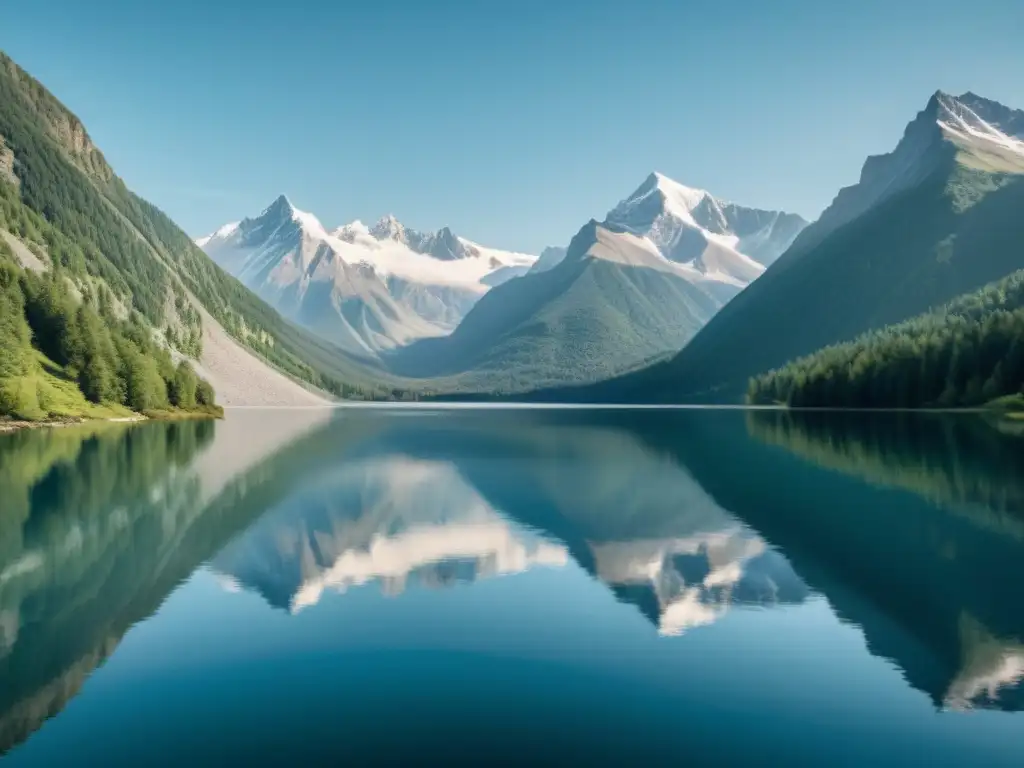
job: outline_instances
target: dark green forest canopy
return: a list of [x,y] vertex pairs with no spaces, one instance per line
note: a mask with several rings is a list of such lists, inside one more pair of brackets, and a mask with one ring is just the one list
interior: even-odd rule
[[830,346],[751,380],[747,400],[756,404],[782,403],[796,407],[839,407],[884,408],[977,406],[1004,396],[1020,393],[1024,384],[1024,269],[998,282],[964,296],[943,307],[910,320],[862,335],[851,342]]

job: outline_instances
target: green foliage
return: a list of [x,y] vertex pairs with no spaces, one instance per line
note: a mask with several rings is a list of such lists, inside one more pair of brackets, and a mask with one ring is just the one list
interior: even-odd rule
[[996,399],[1021,392],[1024,381],[1024,269],[1003,280],[969,294],[944,307],[908,321],[860,336],[851,342],[830,346],[749,381],[748,401],[757,404],[782,403],[795,407],[909,408],[934,406],[943,407],[977,406]]
[[198,402],[197,393],[199,379],[189,363],[182,361],[176,369],[173,377],[168,383],[170,403],[176,407],[187,410],[195,408]]
[[[176,407],[181,410],[207,410],[216,405],[212,386],[199,379],[186,361],[175,367],[168,351],[154,342],[152,329],[138,312],[125,322],[102,316],[89,301],[79,302],[70,294],[64,272],[57,267],[40,276],[0,261],[0,416],[34,420],[49,417],[122,415],[119,405],[140,412]],[[107,410],[89,407],[103,405]],[[40,352],[32,348],[35,340]]]
[[121,349],[121,361],[119,375],[125,386],[125,403],[132,409],[139,412],[164,407],[168,404],[168,384],[160,375],[155,361],[145,356],[132,342],[125,340]]
[[[13,153],[20,189],[0,179],[0,225],[49,253],[51,262],[79,284],[97,280],[109,293],[97,297],[97,312],[106,320],[112,313],[112,299],[116,297],[157,329],[166,328],[168,296],[173,296],[178,323],[170,346],[195,358],[202,350],[200,314],[187,297],[187,291],[240,342],[289,375],[338,395],[365,398],[384,396],[390,390],[377,384],[374,373],[346,362],[338,349],[285,322],[276,312],[212,262],[164,213],[128,190],[92,144],[80,121],[43,87],[0,52],[0,136]],[[36,342],[45,347],[49,343],[40,336]]]
[[965,172],[952,158],[918,186],[890,198],[806,249],[792,249],[726,306],[668,363],[602,389],[601,399],[681,402],[740,401],[749,379],[832,344],[843,342],[873,329],[900,323],[1024,267],[1024,175]]
[[69,364],[78,374],[78,383],[83,393],[89,401],[94,403],[122,401],[123,397],[116,375],[118,357],[108,328],[92,308],[83,304],[78,307],[75,313],[74,321],[76,346],[71,348]]
[[36,393],[26,380],[31,370],[32,356],[29,327],[24,315],[24,301],[12,271],[0,263],[0,414],[8,414],[22,418],[38,418],[41,414]]
[[212,406],[216,405],[214,392],[212,387],[205,379],[199,379],[196,388],[196,403],[200,406]]

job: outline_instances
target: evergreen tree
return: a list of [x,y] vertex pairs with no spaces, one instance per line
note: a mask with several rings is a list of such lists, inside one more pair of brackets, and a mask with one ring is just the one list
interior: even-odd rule
[[867,408],[940,406],[944,407],[977,406],[1006,395],[1019,393],[1024,381],[1024,270],[961,298],[947,306],[898,325],[874,331],[845,344],[834,345],[749,381],[748,401],[752,403],[785,403],[794,407],[831,406]]
[[214,388],[204,379],[199,379],[197,384],[196,399],[198,405],[205,406],[216,406]]
[[172,405],[182,409],[194,409],[197,403],[197,394],[198,378],[188,362],[182,361],[177,368],[173,379],[169,384],[169,398]]
[[69,351],[70,362],[77,372],[79,385],[86,398],[95,403],[106,402],[120,402],[122,398],[116,375],[118,361],[109,330],[92,308],[85,304],[78,306],[75,318],[76,333],[74,337],[75,346]]
[[41,416],[36,390],[30,374],[33,365],[30,341],[30,331],[23,312],[23,301],[18,284],[8,279],[6,285],[0,279],[0,415],[16,416],[24,418],[37,418]]

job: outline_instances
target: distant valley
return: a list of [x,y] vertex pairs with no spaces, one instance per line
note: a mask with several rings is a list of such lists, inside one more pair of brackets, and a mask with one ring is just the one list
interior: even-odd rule
[[728,301],[754,280],[788,248],[807,223],[797,215],[742,207],[655,173],[600,221],[587,222],[567,247],[549,247],[539,257],[482,246],[443,229],[435,233],[416,232],[389,215],[370,228],[357,221],[328,231],[314,215],[298,210],[283,195],[257,217],[226,226],[196,241],[213,259],[286,316],[352,354],[377,360],[391,373],[438,392],[481,391],[512,394],[545,385],[597,381],[676,351]]

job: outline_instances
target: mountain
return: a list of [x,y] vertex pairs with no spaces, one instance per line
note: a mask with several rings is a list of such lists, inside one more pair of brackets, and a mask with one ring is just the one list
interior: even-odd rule
[[544,249],[533,266],[529,270],[530,273],[537,273],[547,271],[553,268],[563,261],[567,253],[567,248],[549,246]]
[[[148,347],[148,338],[176,359],[192,359],[196,371],[211,382],[223,404],[323,404],[324,398],[295,382],[341,394],[368,396],[381,391],[370,372],[346,363],[332,345],[294,327],[215,264],[160,210],[131,192],[111,168],[78,118],[8,57],[0,53],[0,229],[7,247],[1,258],[17,272],[24,268],[45,272],[44,279],[95,306],[105,313],[104,325],[122,337],[120,325],[127,322],[136,327],[134,346]],[[101,384],[96,393],[110,393],[102,374],[112,359],[108,348],[89,356]],[[120,365],[122,385],[126,384],[124,371],[134,367],[143,370],[154,357],[140,347],[141,357],[130,354],[132,366]],[[50,389],[58,388],[74,370],[66,368],[50,376]],[[28,387],[43,374],[18,376]],[[36,328],[36,343],[51,339]]]
[[747,400],[760,404],[784,403],[799,407],[904,408],[917,407],[976,407],[1004,397],[1024,395],[1024,270],[1017,271],[1009,277],[919,317],[866,334],[850,342],[828,347],[751,380]]
[[442,379],[445,387],[504,394],[557,384],[595,381],[654,360],[680,347],[728,301],[765,270],[747,251],[768,262],[790,243],[806,222],[794,215],[750,209],[723,202],[701,190],[689,189],[655,172],[600,223],[592,220],[575,236],[567,249],[548,249],[526,275],[495,288],[475,305],[455,331],[443,338],[422,340],[388,358],[391,368],[402,375]]
[[329,232],[314,215],[299,210],[283,195],[256,217],[228,225],[196,241],[209,256],[286,316],[351,353],[371,357],[419,339],[449,334],[488,289],[529,270],[535,257],[488,248],[457,236],[447,227],[430,234],[407,228],[390,214],[369,228],[358,220]]
[[781,255],[808,224],[796,214],[747,208],[720,199],[703,190],[685,186],[655,171],[631,196],[609,213],[607,222],[649,239],[668,260],[691,265],[703,274],[742,286],[748,284]]
[[866,160],[859,183],[842,190],[817,222],[805,229],[786,253],[724,309],[672,360],[587,391],[538,395],[595,400],[650,401],[740,400],[750,378],[834,343],[849,340],[864,332],[907,319],[1024,268],[1024,114],[969,93],[957,98],[938,91],[908,127],[894,151]]

